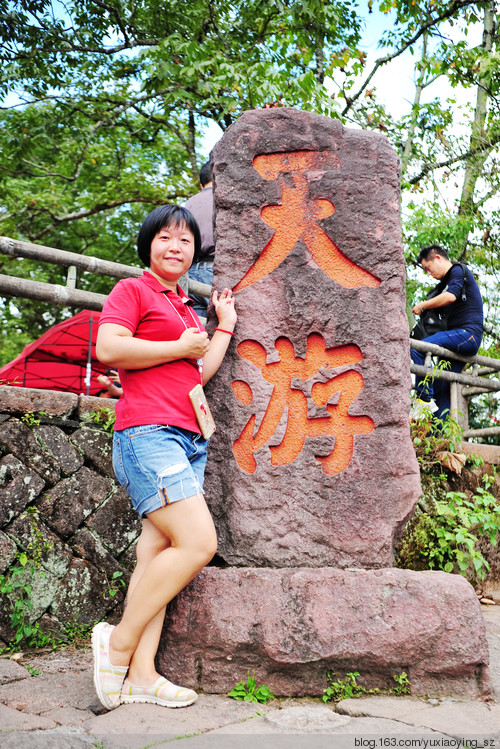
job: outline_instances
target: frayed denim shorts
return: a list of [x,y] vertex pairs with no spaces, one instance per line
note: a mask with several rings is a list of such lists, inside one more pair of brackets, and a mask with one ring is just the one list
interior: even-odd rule
[[165,425],[141,425],[114,432],[113,449],[113,467],[118,481],[125,488],[131,499],[133,505],[141,517],[174,502],[202,493],[207,454],[208,441],[200,434],[177,427]]

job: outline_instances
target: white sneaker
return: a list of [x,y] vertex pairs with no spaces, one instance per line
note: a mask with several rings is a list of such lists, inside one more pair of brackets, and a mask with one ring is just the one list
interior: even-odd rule
[[197,695],[193,690],[175,685],[163,677],[159,677],[155,684],[148,687],[144,687],[133,684],[127,679],[124,681],[121,694],[121,702],[125,704],[136,703],[151,703],[167,707],[174,708],[188,706],[195,702]]
[[425,401],[421,399],[417,398],[412,402],[410,410],[410,420],[418,420],[432,417],[433,412],[438,408],[434,400],[429,401]]

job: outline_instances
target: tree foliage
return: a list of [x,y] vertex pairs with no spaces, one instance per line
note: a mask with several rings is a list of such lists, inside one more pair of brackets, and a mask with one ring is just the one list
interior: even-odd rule
[[[402,157],[404,238],[409,260],[423,243],[440,241],[474,268],[487,292],[488,345],[498,343],[498,241],[500,224],[498,163],[500,83],[499,14],[495,1],[471,2],[467,0],[300,0],[194,0],[190,3],[154,0],[0,0],[0,189],[0,234],[127,263],[135,263],[134,242],[138,224],[154,204],[184,200],[197,189],[199,165],[207,158],[202,141],[208,125],[224,131],[245,109],[268,106],[295,106],[338,118],[347,126],[384,131]],[[0,329],[12,331],[9,355],[66,313],[32,302],[10,302],[0,309]],[[398,116],[376,89],[381,74],[398,66],[410,54],[414,60],[414,84],[406,114]],[[0,258],[1,272],[60,282],[61,270]],[[380,30],[378,58],[367,53],[362,36],[375,18]],[[80,287],[107,292],[110,280],[82,275]],[[410,269],[408,287],[418,293],[419,276]]]

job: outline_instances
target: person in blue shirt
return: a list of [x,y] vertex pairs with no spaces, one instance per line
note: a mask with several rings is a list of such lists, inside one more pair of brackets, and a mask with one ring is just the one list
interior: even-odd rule
[[[447,315],[448,330],[439,331],[421,340],[435,344],[465,356],[472,356],[476,354],[481,344],[483,332],[483,302],[479,288],[470,270],[462,264],[451,261],[446,250],[437,244],[421,248],[417,260],[423,269],[439,282],[424,301],[417,302],[411,311],[418,316],[427,310],[441,308]],[[450,409],[450,383],[443,380],[424,382],[422,378],[416,377],[417,398],[429,402],[433,397],[438,408],[434,416],[439,419],[445,418]],[[411,348],[410,353],[414,363],[424,365],[426,355]],[[460,372],[464,366],[463,362],[451,359],[451,371]]]

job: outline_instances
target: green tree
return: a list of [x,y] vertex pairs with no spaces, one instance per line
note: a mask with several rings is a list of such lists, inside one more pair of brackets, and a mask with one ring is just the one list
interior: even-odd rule
[[[488,280],[490,340],[497,336],[498,244],[499,213],[494,202],[498,195],[498,10],[493,0],[367,0],[366,6],[355,0],[231,0],[195,0],[187,5],[176,0],[0,0],[0,96],[5,96],[0,112],[0,233],[73,251],[134,264],[134,238],[140,220],[155,204],[183,200],[197,189],[199,163],[204,162],[203,135],[210,122],[222,132],[246,109],[273,105],[302,107],[340,119],[347,125],[383,131],[402,155],[405,241],[409,257],[422,242],[440,241],[452,247]],[[14,329],[9,354],[40,333],[68,310],[53,310],[36,302],[12,301],[0,308],[0,330]],[[381,102],[376,86],[380,72],[395,66],[410,53],[415,58],[415,90],[408,114],[398,118]],[[380,37],[381,56],[372,62],[363,47],[363,30],[375,15],[386,22]],[[444,81],[470,93],[471,107],[459,128],[456,96],[443,101],[436,87]],[[15,274],[55,282],[62,280],[61,270],[22,260],[15,264]],[[81,276],[80,287],[106,293],[111,281]],[[467,41],[471,31],[483,27],[483,42],[475,47]],[[2,258],[2,273],[14,272],[14,261]]]

